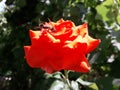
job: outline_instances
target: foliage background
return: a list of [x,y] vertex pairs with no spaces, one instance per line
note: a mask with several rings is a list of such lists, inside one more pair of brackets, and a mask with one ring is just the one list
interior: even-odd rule
[[[85,22],[88,22],[90,35],[94,38],[100,38],[102,42],[96,50],[88,55],[89,61],[92,67],[91,71],[90,72],[86,74],[80,73],[75,73],[71,72],[69,77],[72,82],[74,87],[75,86],[81,88],[81,90],[119,90],[120,88],[120,69],[119,71],[120,65],[120,0],[6,0],[5,4],[6,4],[5,10],[4,12],[0,12],[0,90],[56,90],[63,90],[64,83],[54,78],[50,75],[45,74],[45,72],[39,69],[34,69],[29,67],[24,59],[24,55],[23,46],[25,45],[29,45],[30,43],[28,32],[29,29],[34,29],[34,27],[45,21],[48,21],[48,18],[53,21],[56,21],[61,18],[72,20],[77,25],[81,24]],[[53,76],[55,76],[59,77],[59,73]],[[77,88],[74,90],[78,90]],[[80,80],[85,80],[83,81]]]

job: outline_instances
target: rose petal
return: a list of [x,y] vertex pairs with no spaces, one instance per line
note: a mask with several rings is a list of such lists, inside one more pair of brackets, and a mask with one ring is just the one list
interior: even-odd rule
[[81,53],[86,52],[87,46],[87,44],[81,36],[77,36],[79,37],[75,37],[77,38],[75,39],[74,40],[70,42],[71,41],[67,42],[69,41],[64,42],[67,44],[63,47],[75,48],[79,50],[80,50]]
[[64,19],[62,18],[55,23],[59,24],[64,22]]
[[[65,70],[68,67],[70,68],[70,67],[76,66],[76,65],[81,62],[81,57],[83,57],[85,54],[86,53],[87,45],[86,43],[78,43],[76,47],[72,47],[68,45],[64,46],[64,48],[61,50],[61,53],[63,57],[63,66]],[[71,70],[72,68],[70,69]],[[72,43],[72,42],[71,42]],[[84,57],[85,58],[85,57]],[[83,59],[83,58],[82,58]]]
[[[49,73],[53,73],[52,72],[60,70],[61,69],[60,65],[61,67],[61,60],[59,60],[61,57],[59,53],[59,52],[56,52],[56,48],[54,47],[56,44],[54,43],[60,43],[59,42],[59,41],[60,40],[56,39],[47,32],[45,33],[43,33],[45,34],[39,37],[41,38],[37,38],[33,37],[32,40],[32,44],[29,50],[29,53],[28,50],[29,47],[25,47],[25,49],[24,49],[26,54],[25,56],[29,65],[32,67],[37,68],[41,68],[47,72]],[[60,46],[58,44],[56,45]],[[59,57],[58,55],[59,54]],[[59,61],[56,61],[57,60]]]
[[37,37],[41,36],[40,35],[40,31],[37,31],[29,30],[30,36],[30,38]]
[[87,33],[88,35],[87,23],[82,24],[84,25],[80,25],[73,29],[73,33],[72,33],[71,37],[74,36],[82,35],[80,36],[84,37]]
[[26,59],[28,56],[29,51],[31,47],[32,46],[24,46],[25,56]]
[[65,21],[59,24],[60,25],[55,25],[55,29],[58,31],[55,33],[60,33],[58,32],[64,33],[68,31],[68,30],[74,26],[74,24],[70,21]]
[[50,41],[54,43],[60,43],[60,39],[57,39],[53,37],[50,33],[46,32],[46,34],[45,34],[47,39],[49,40],[47,41]]
[[78,72],[89,72],[90,70],[90,66],[85,56],[81,54],[82,55],[78,55],[80,56],[73,54],[75,55],[70,56],[72,57],[68,56],[68,59],[67,56],[65,56],[66,58],[62,61],[64,61],[64,65],[63,66],[65,70],[72,70]]
[[88,53],[92,51],[96,48],[97,48],[99,44],[101,41],[100,39],[94,39],[89,36],[87,36],[87,40],[88,46],[86,54],[87,53]]

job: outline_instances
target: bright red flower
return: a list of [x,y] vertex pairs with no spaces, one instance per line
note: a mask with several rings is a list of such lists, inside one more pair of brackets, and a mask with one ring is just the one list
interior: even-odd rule
[[60,19],[60,20],[55,23],[56,22],[47,22],[43,25],[47,27],[40,28],[42,29],[40,31],[36,31],[30,30],[29,33],[30,31],[31,46],[24,46],[25,53],[25,57],[29,65],[34,68],[40,68],[44,70],[48,73],[51,73],[62,70],[71,70],[79,72],[89,72],[90,68],[90,66],[87,59],[85,55],[90,52],[92,51],[99,45],[100,41],[99,39],[94,39],[88,35],[87,25],[86,23],[82,25],[76,26],[75,26],[73,22],[68,20],[66,21],[65,21],[62,19]]

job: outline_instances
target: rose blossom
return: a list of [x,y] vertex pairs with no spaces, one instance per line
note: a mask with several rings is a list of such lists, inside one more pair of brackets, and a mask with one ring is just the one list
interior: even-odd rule
[[48,73],[51,73],[62,70],[70,70],[78,72],[89,72],[90,70],[90,66],[86,57],[86,53],[87,54],[92,51],[99,45],[100,41],[100,39],[94,39],[88,35],[88,30],[86,22],[84,25],[75,26],[73,22],[69,20],[63,21],[65,20],[61,19],[56,22],[46,22],[42,25],[45,26],[39,31],[37,31],[29,30],[31,42],[31,46],[24,46],[25,54],[25,58],[30,66],[34,68],[40,68],[44,70]]

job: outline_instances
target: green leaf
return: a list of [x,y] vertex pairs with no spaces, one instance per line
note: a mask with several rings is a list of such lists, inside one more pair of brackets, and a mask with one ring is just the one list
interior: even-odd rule
[[102,4],[97,6],[96,8],[97,12],[96,19],[97,19],[110,22],[110,23],[114,23],[117,16],[118,19],[116,20],[120,21],[118,20],[119,18],[119,14],[118,16],[119,10],[118,12],[119,8],[116,6],[119,4],[114,3],[114,0],[106,0],[106,1],[102,3]]
[[71,85],[73,89],[74,90],[79,90],[79,86],[77,82],[75,81],[71,81]]
[[[102,19],[106,21],[110,19],[107,17],[107,13],[108,13],[110,9],[105,6],[109,6],[109,8],[112,4],[112,0],[107,0],[100,5],[96,7],[96,9],[98,13],[99,14],[95,17],[98,19],[101,19],[102,16]],[[100,16],[101,16],[101,17],[100,18]]]
[[68,87],[68,85],[64,83],[64,82],[59,80],[55,80],[52,84],[49,90],[69,90]]
[[120,14],[118,14],[117,18],[116,18],[118,23],[120,24]]
[[85,81],[80,78],[79,77],[76,81],[80,83],[81,85],[86,86],[87,86],[87,90],[99,90],[96,84],[96,83]]
[[88,86],[92,84],[93,83],[85,81],[80,78],[79,77],[76,81],[83,85]]
[[88,90],[99,90],[98,85],[97,87],[96,83],[92,83],[94,84],[89,85],[87,89]]

